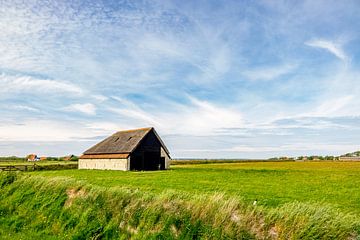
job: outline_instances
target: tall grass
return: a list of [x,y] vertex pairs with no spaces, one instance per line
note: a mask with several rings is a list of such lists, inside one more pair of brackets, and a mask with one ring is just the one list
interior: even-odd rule
[[91,185],[65,177],[48,177],[32,176],[24,174],[12,174],[0,173],[0,236],[5,239],[27,239],[31,238],[54,239],[202,239],[331,239],[356,239],[360,232],[360,221],[356,216],[349,213],[339,212],[330,206],[319,204],[291,203],[272,209],[256,206],[248,205],[237,198],[229,197],[221,193],[194,195],[190,193],[179,193],[172,191],[166,191],[156,194],[149,193],[133,189],[115,187],[109,188]]
[[227,196],[240,197],[249,203],[258,198],[258,205],[269,207],[277,207],[285,203],[297,201],[302,202],[324,202],[347,211],[352,211],[356,214],[360,214],[360,193],[359,189],[360,183],[360,163],[326,162],[250,162],[244,163],[198,164],[180,165],[172,166],[170,170],[164,171],[154,171],[134,172],[91,170],[42,171],[32,172],[28,174],[50,177],[62,176],[81,180],[94,185],[106,187],[117,186],[124,186],[160,194],[165,190],[171,189],[177,192],[187,192],[193,194],[212,194],[218,192],[224,192]]

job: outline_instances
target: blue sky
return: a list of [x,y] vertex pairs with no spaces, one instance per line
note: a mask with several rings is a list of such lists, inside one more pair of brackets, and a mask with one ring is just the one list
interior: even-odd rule
[[23,155],[33,152],[43,155],[79,154],[100,140],[118,130],[141,127],[154,126],[161,136],[175,158],[259,158],[277,156],[294,156],[316,154],[340,154],[360,149],[360,1],[125,1],[25,1],[4,0],[0,5],[0,155]]

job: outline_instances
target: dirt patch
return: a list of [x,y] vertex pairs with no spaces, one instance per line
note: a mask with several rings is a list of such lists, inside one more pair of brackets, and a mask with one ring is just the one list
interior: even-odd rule
[[64,205],[66,207],[70,207],[75,199],[80,197],[84,197],[86,196],[86,192],[82,189],[78,189],[72,188],[66,191],[68,197]]
[[238,213],[236,212],[232,212],[231,216],[231,220],[236,223],[239,223],[240,221],[240,217]]
[[269,235],[271,239],[278,239],[279,228],[275,225],[276,226],[271,227],[269,231]]

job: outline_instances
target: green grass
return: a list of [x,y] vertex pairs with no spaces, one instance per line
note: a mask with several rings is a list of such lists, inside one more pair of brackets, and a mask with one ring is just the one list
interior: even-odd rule
[[[360,239],[360,162],[247,162],[241,163],[178,165],[167,171],[141,172],[132,172],[89,170],[70,170],[21,173],[16,175],[0,172],[0,239],[163,239],[353,239]],[[252,206],[253,199],[258,199],[258,205]]]
[[56,177],[52,178],[37,176],[32,176],[28,174],[0,173],[0,239],[7,239],[358,239],[360,232],[360,220],[355,214],[346,213],[327,204],[320,203],[314,204],[294,202],[285,204],[275,208],[268,208],[250,205],[239,199],[222,194],[205,193],[201,194],[182,193],[166,190],[159,193],[153,193],[118,187],[107,188],[91,185],[65,177]]
[[119,186],[150,192],[160,193],[165,190],[172,190],[196,194],[222,192],[230,196],[241,198],[251,204],[256,198],[259,204],[268,207],[275,207],[285,203],[296,201],[305,202],[318,202],[331,204],[346,211],[360,213],[360,162],[260,162],[248,163],[236,163],[193,165],[182,165],[172,166],[170,171],[152,172],[133,172],[90,170],[78,170],[35,172],[31,174],[49,177],[62,176],[68,177],[98,186],[110,187]]

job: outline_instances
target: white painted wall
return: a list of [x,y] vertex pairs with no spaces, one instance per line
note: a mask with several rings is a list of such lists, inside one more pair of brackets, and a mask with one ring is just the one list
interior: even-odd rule
[[127,159],[79,159],[79,169],[91,169],[110,170],[121,170],[125,171],[129,170],[129,165],[130,167],[129,160]]

